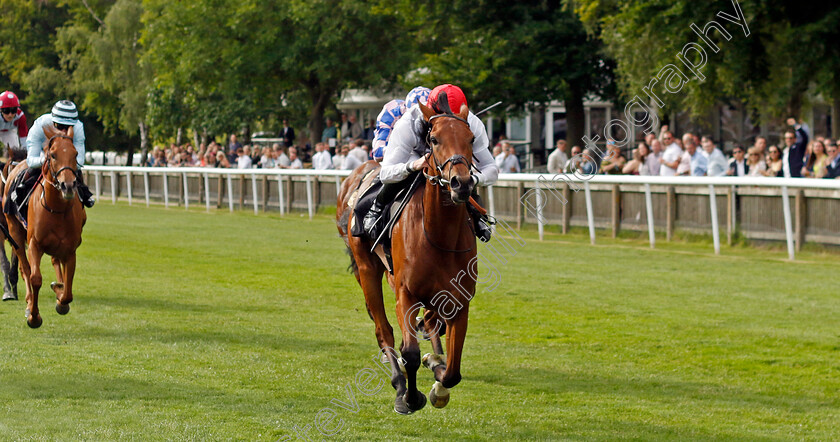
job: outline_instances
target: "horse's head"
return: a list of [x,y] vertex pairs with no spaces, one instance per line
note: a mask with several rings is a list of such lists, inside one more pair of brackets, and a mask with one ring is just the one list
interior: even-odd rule
[[[463,104],[457,114],[450,112],[438,113],[421,103],[418,103],[426,121],[430,126],[427,141],[432,150],[431,155],[430,180],[434,183],[438,182],[443,185],[448,185],[452,201],[459,204],[467,202],[474,186],[471,174],[471,169],[473,154],[472,148],[474,136],[467,120],[469,113],[467,106]],[[443,94],[443,101],[447,100]]]
[[50,184],[60,191],[64,200],[72,200],[75,196],[77,181],[76,173],[77,169],[77,151],[73,143],[73,126],[68,127],[65,132],[50,125],[46,125],[44,130],[47,140],[44,150],[46,158],[43,166],[46,178]]

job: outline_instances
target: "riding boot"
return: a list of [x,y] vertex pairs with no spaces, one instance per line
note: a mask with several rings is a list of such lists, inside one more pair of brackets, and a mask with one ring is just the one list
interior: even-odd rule
[[[492,231],[491,225],[495,224],[487,214],[481,214],[475,207],[468,203],[467,205],[468,211],[474,223],[474,232],[477,238],[483,242],[487,242],[491,239]],[[481,205],[481,199],[477,193],[473,193],[473,198],[477,204]]]
[[17,207],[21,206],[31,190],[38,177],[38,169],[27,168],[24,173],[18,176],[17,180],[17,184],[10,195],[10,197]]
[[88,208],[92,208],[95,203],[95,199],[93,195],[88,186],[84,183],[83,176],[80,170],[77,169],[76,173],[77,181],[77,191],[80,199],[83,205]]
[[393,199],[399,191],[401,187],[399,183],[384,183],[371,208],[363,220],[364,229],[372,240],[378,239],[381,233],[387,218],[382,216],[384,209]]

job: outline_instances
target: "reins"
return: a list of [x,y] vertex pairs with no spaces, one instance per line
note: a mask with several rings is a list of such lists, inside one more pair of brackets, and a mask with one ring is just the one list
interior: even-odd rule
[[[60,190],[59,186],[57,183],[58,175],[65,170],[69,170],[75,174],[77,170],[69,166],[60,167],[58,171],[53,172],[51,165],[52,163],[50,155],[45,154],[46,157],[43,170],[41,174],[43,178],[39,183],[43,190],[39,199],[42,205],[49,213],[56,214],[65,213],[67,209],[60,211],[54,210],[47,205],[45,199],[46,188],[43,184],[43,181],[46,181],[59,192]],[[55,134],[49,140],[47,146],[48,150],[51,149],[53,141],[57,138],[62,138],[73,141],[71,137],[61,134]],[[50,173],[48,175],[53,179],[47,180],[47,174],[44,174],[44,168]]]

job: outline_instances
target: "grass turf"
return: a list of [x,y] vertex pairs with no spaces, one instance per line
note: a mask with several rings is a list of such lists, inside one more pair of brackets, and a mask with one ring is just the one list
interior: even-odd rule
[[[383,374],[383,389],[368,397],[353,386],[357,375],[374,366],[375,339],[358,284],[346,270],[348,261],[331,217],[320,214],[312,222],[300,217],[136,207],[101,203],[90,213],[79,255],[74,304],[68,317],[57,316],[48,289],[42,294],[43,327],[30,331],[23,322],[24,301],[0,304],[0,439],[69,440],[303,440],[304,431],[313,440],[414,440],[435,437],[442,440],[671,439],[839,439],[840,335],[836,324],[840,306],[835,278],[840,258],[826,253],[799,253],[797,262],[785,261],[785,251],[724,247],[723,256],[714,256],[708,244],[660,243],[651,251],[641,239],[598,239],[599,245],[590,247],[587,236],[549,234],[542,243],[524,231],[527,242],[503,265],[496,263],[501,284],[493,291],[479,291],[472,303],[461,381],[446,409],[428,407],[409,417],[393,413],[393,391]],[[336,432],[328,438],[316,430],[319,410],[329,407],[337,414],[331,423],[322,412],[322,426]],[[426,393],[432,385],[431,373],[421,368],[419,386]],[[392,294],[386,291],[386,304],[395,329]]]

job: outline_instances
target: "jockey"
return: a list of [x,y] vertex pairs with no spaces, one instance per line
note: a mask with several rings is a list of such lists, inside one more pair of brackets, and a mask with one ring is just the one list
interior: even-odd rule
[[[412,106],[406,110],[391,132],[381,166],[379,178],[384,184],[370,210],[364,218],[364,228],[371,238],[377,239],[380,233],[381,224],[380,219],[385,206],[392,200],[401,187],[399,183],[417,170],[421,170],[427,160],[424,158],[426,146],[424,139],[427,124],[419,106]],[[496,182],[499,171],[488,148],[489,142],[485,126],[471,111],[467,119],[474,136],[473,148],[474,164],[478,170],[471,172],[476,185],[491,185]],[[428,98],[428,106],[438,113],[443,113],[438,106],[438,96],[445,94],[452,110],[456,112],[467,102],[462,90],[458,87],[450,84],[444,84],[433,89]],[[485,242],[489,240],[491,231],[485,216],[479,215],[470,204],[466,204],[475,222],[475,234]]]
[[418,86],[411,90],[407,95],[405,101],[397,99],[388,102],[383,108],[377,118],[372,151],[374,160],[381,162],[383,158],[386,145],[392,129],[396,123],[406,111],[412,107],[418,102],[420,102],[426,105],[431,90],[422,86]]
[[20,108],[20,104],[17,96],[12,91],[4,91],[0,96],[0,111],[2,114],[2,119],[0,119],[0,141],[3,145],[13,149],[25,148],[28,132],[27,121],[24,113]]
[[81,168],[85,160],[85,143],[84,125],[78,118],[78,112],[75,104],[68,100],[61,100],[54,105],[51,112],[43,115],[36,119],[31,129],[32,135],[27,138],[27,164],[29,168],[26,172],[18,175],[11,197],[19,208],[35,183],[45,160],[43,148],[48,141],[44,133],[43,128],[48,125],[52,125],[62,133],[66,135],[71,126],[73,130],[73,143],[77,151],[77,162],[79,166],[76,170],[78,195],[83,204],[88,208],[93,207],[95,200],[87,185],[84,183],[81,172]]

